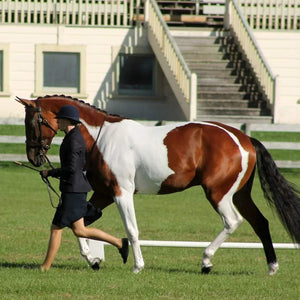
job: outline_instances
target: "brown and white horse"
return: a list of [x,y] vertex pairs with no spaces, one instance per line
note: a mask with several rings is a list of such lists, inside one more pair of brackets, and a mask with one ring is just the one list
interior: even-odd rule
[[202,263],[202,273],[209,273],[212,267],[211,259],[216,251],[229,235],[235,231],[244,218],[250,223],[263,245],[270,274],[276,274],[278,265],[269,230],[268,223],[252,200],[251,192],[256,165],[257,166],[262,188],[267,200],[276,210],[283,224],[294,241],[300,244],[300,200],[295,191],[280,174],[271,156],[260,142],[229,126],[214,122],[190,122],[154,127],[144,126],[134,121],[109,114],[88,104],[70,97],[56,95],[41,97],[34,100],[17,99],[26,109],[25,123],[26,127],[26,148],[29,161],[35,166],[41,166],[45,161],[45,155],[57,130],[57,124],[54,118],[61,107],[67,104],[77,106],[82,124],[80,129],[86,143],[87,155],[87,174],[94,192],[89,202],[102,209],[115,202],[118,208],[133,250],[134,262],[134,272],[138,273],[145,267],[139,243],[139,235],[134,208],[133,197],[134,193],[163,194],[177,192],[196,185],[202,186],[209,201],[223,219],[224,227],[220,233],[204,251]]

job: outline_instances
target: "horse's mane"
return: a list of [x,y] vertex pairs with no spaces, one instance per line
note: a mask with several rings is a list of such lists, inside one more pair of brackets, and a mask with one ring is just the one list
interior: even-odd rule
[[58,95],[54,94],[56,95],[51,95],[41,96],[36,99],[37,100],[51,98],[58,97],[67,99],[73,101],[77,102],[84,105],[101,112],[106,114],[112,116],[120,117],[120,115],[116,114],[111,114],[106,111],[99,108],[94,105],[92,105],[84,101],[74,97],[68,96],[61,94],[63,95]]

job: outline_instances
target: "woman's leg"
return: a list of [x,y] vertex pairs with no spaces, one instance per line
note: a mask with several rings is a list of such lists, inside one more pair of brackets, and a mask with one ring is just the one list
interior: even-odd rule
[[53,224],[52,223],[50,236],[47,253],[43,265],[42,263],[41,269],[42,271],[46,271],[49,270],[52,264],[57,253],[61,243],[62,229]]
[[103,241],[107,242],[115,246],[119,249],[122,247],[122,240],[111,235],[99,229],[95,228],[86,227],[84,224],[84,220],[83,217],[72,224],[72,228],[73,232],[77,237],[81,237],[88,238],[96,240]]
[[83,217],[72,224],[72,230],[75,235],[75,236],[79,237],[88,238],[92,239],[106,242],[118,248],[121,255],[123,259],[123,262],[126,263],[127,261],[129,251],[128,244],[128,239],[126,238],[121,239],[113,236],[99,229],[95,228],[86,227],[84,224],[84,220]]

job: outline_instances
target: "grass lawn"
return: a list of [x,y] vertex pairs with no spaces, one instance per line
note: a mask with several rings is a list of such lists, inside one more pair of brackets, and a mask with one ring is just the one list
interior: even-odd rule
[[[40,181],[39,174],[4,161],[0,166],[0,223],[1,227],[0,236],[1,241],[0,252],[0,299],[166,299],[299,299],[299,250],[277,250],[280,268],[277,274],[271,277],[267,274],[267,266],[262,249],[219,249],[213,260],[214,266],[211,275],[202,275],[200,266],[203,248],[142,247],[146,266],[144,271],[139,274],[132,274],[133,259],[131,251],[128,263],[124,266],[118,253],[112,246],[105,246],[106,260],[98,272],[92,271],[80,257],[76,239],[68,228],[64,230],[62,244],[53,266],[48,273],[40,273],[39,267],[45,255],[49,234],[49,228],[55,210],[50,205],[45,185]],[[162,196],[140,195],[135,196],[135,205],[141,240],[168,240],[211,241],[222,228],[222,222],[206,200],[200,187],[196,187],[184,192]],[[274,242],[290,242],[289,237],[276,217],[264,200],[256,177],[253,192],[253,198],[270,223],[270,229]],[[93,225],[119,237],[126,235],[115,204],[104,210],[102,218]],[[258,239],[246,221],[233,235],[228,241],[243,242],[258,242]],[[283,173],[287,179],[296,184],[300,181],[300,170],[288,170]]]

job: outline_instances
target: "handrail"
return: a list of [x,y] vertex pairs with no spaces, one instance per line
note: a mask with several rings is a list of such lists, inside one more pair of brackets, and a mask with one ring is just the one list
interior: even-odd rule
[[0,0],[0,23],[19,24],[60,24],[76,26],[133,26],[135,17],[134,14],[134,10],[139,4],[140,0],[57,0]]
[[176,81],[179,86],[183,96],[185,102],[189,103],[190,107],[190,114],[189,119],[195,119],[196,115],[197,85],[197,79],[196,74],[192,73],[189,69],[183,57],[166,24],[156,2],[153,0],[147,0],[145,6],[145,17],[148,30],[148,33],[151,33],[155,38],[155,40],[159,47],[158,48],[163,56]]
[[276,77],[273,73],[257,43],[255,38],[239,6],[235,0],[228,0],[227,3],[225,28],[231,30],[238,40],[238,41],[258,78],[270,103],[270,104],[274,104],[275,98],[275,93]]

